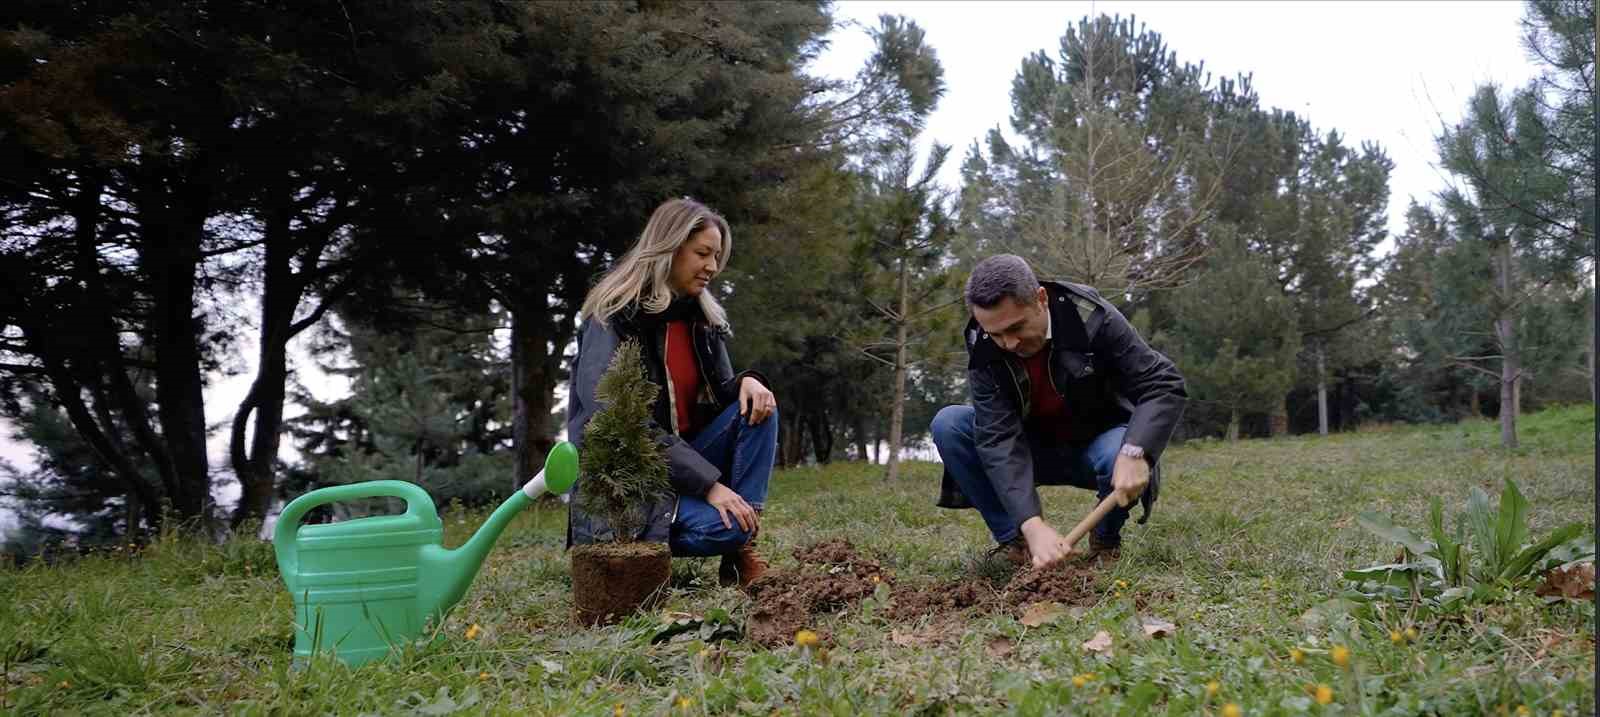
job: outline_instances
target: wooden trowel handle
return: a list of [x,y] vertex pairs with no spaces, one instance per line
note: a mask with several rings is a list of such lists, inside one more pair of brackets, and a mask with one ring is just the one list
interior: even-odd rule
[[1113,509],[1118,506],[1118,493],[1114,492],[1109,494],[1067,534],[1064,541],[1069,548],[1075,545]]

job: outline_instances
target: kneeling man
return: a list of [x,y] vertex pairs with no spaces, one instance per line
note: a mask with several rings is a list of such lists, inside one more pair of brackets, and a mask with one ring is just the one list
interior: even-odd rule
[[1115,492],[1118,505],[1091,531],[1091,551],[1115,557],[1120,548],[1120,532],[1135,499],[1144,507],[1139,523],[1146,521],[1159,489],[1159,472],[1151,476],[1188,399],[1183,379],[1169,359],[1146,344],[1121,313],[1090,287],[1067,283],[1039,282],[1023,258],[998,254],[978,262],[967,284],[964,298],[973,315],[965,330],[971,405],[947,406],[937,414],[930,429],[945,468],[939,507],[978,509],[1004,556],[1018,564],[1048,565],[1068,555],[1073,549],[1044,517],[1037,485],[1070,485],[1095,491],[1100,500]]

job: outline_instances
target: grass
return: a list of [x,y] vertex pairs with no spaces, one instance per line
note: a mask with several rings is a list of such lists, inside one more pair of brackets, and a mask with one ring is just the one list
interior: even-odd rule
[[[1593,603],[1546,604],[1531,596],[1473,610],[1461,623],[1419,624],[1415,642],[1391,643],[1389,631],[1407,626],[1395,611],[1342,616],[1313,610],[1338,594],[1340,570],[1392,559],[1392,550],[1358,528],[1353,515],[1372,508],[1420,529],[1431,495],[1445,499],[1449,524],[1475,484],[1497,493],[1503,477],[1515,478],[1530,503],[1534,537],[1570,520],[1594,527],[1594,410],[1584,407],[1546,411],[1523,419],[1521,449],[1499,450],[1492,421],[1243,443],[1193,442],[1168,452],[1163,496],[1149,525],[1127,527],[1123,558],[1103,575],[1103,596],[1082,615],[1029,629],[1007,614],[973,615],[948,644],[901,648],[873,603],[818,619],[833,641],[826,655],[789,647],[768,650],[743,641],[651,643],[656,617],[590,631],[572,626],[561,506],[544,505],[523,514],[503,536],[465,599],[442,626],[442,640],[391,661],[352,671],[334,663],[291,668],[291,601],[278,576],[270,545],[250,539],[207,545],[169,537],[137,551],[110,552],[59,565],[0,570],[0,647],[5,661],[0,713],[446,714],[597,714],[808,713],[1221,714],[1232,703],[1244,714],[1522,714],[1591,714],[1595,708]],[[779,568],[794,566],[791,549],[826,537],[845,536],[909,584],[972,576],[990,542],[976,513],[934,508],[939,467],[914,463],[894,486],[869,465],[784,470],[774,480],[763,530],[764,548]],[[699,612],[720,606],[741,621],[750,604],[740,593],[716,587],[715,561],[677,561],[668,609]],[[1090,507],[1090,495],[1068,488],[1044,489],[1049,517],[1068,524]],[[1128,626],[1142,614],[1176,623],[1175,635],[1150,641]],[[460,544],[483,516],[450,514],[447,544]],[[1079,646],[1101,629],[1115,637],[1111,657],[1086,652]],[[985,652],[992,637],[1010,638],[1016,647],[1002,658]],[[1329,659],[1335,645],[1350,650],[1348,671]],[[1316,685],[1326,686],[1327,706],[1313,699]]]

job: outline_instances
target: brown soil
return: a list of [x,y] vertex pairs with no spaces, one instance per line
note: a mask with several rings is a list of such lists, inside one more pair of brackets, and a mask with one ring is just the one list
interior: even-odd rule
[[884,571],[878,561],[859,555],[849,541],[841,539],[830,540],[797,549],[794,554],[802,566],[794,571],[773,571],[751,584],[748,592],[756,599],[747,626],[748,636],[760,644],[777,645],[792,642],[797,631],[810,626],[813,616],[846,608],[872,594],[880,584],[892,584],[892,577]]
[[588,626],[613,623],[653,603],[663,595],[670,578],[670,550],[666,544],[647,542],[605,543],[575,546],[570,550],[575,616],[579,623]]
[[989,583],[980,579],[969,579],[914,588],[897,589],[893,594],[892,606],[885,616],[894,621],[904,621],[926,616],[954,612],[977,606],[988,607],[998,602],[999,595]]
[[1015,575],[1002,592],[1005,603],[1016,608],[1032,603],[1053,601],[1068,605],[1091,605],[1095,599],[1096,563],[1087,561],[1067,560],[1044,569],[1029,569]]
[[768,646],[791,643],[799,629],[813,629],[826,643],[828,636],[813,626],[814,616],[850,607],[874,592],[881,583],[893,588],[891,604],[884,616],[894,623],[918,623],[914,629],[892,631],[891,640],[902,645],[934,644],[961,633],[962,621],[955,615],[968,610],[983,612],[1005,611],[1020,615],[1027,605],[1040,602],[1058,602],[1068,606],[1091,606],[1099,596],[1095,586],[1100,569],[1099,561],[1068,560],[1043,570],[1030,569],[1018,572],[1005,586],[999,588],[982,578],[970,578],[928,585],[895,587],[892,577],[874,560],[860,556],[845,539],[833,539],[797,549],[794,554],[802,567],[792,571],[772,571],[751,585],[748,592],[756,599],[746,628],[750,639]]

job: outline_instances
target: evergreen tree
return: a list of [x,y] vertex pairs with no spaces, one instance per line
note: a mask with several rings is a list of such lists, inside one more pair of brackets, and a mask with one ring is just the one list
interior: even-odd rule
[[663,450],[654,440],[649,429],[651,409],[660,388],[646,377],[639,344],[629,339],[618,347],[596,390],[596,397],[602,406],[590,420],[585,431],[580,466],[582,480],[576,493],[577,504],[587,513],[604,516],[618,542],[625,542],[642,530],[644,518],[640,507],[671,492],[669,470]]
[[1244,239],[1230,229],[1223,229],[1201,275],[1192,283],[1171,294],[1174,317],[1169,329],[1157,333],[1152,342],[1168,351],[1182,368],[1191,393],[1198,404],[1218,407],[1227,418],[1225,435],[1230,441],[1239,439],[1241,418],[1245,413],[1269,410],[1287,392],[1295,377],[1295,358],[1300,346],[1293,301],[1283,294],[1276,281],[1276,267],[1252,250]]

